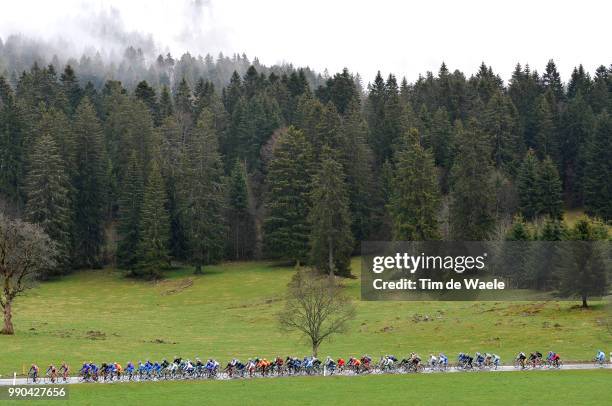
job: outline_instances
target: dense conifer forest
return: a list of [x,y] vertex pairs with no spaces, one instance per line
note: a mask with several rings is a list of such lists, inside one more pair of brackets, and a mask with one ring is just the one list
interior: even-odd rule
[[[605,223],[612,221],[612,66],[600,66],[593,74],[578,65],[565,84],[552,59],[541,71],[518,63],[507,84],[485,62],[472,73],[453,71],[443,63],[438,70],[413,79],[390,75],[364,79],[346,70],[331,75],[288,65],[267,67],[243,55],[206,57],[161,55],[148,64],[140,50],[128,47],[121,59],[110,64],[94,57],[43,60],[14,41],[0,42],[0,204],[6,213],[40,225],[57,244],[59,264],[48,276],[80,268],[119,267],[132,276],[156,279],[175,261],[193,265],[197,273],[217,261],[274,258],[312,264],[323,271],[350,276],[349,260],[363,240],[464,240],[605,238]],[[591,217],[583,229],[569,230],[562,221],[565,210],[580,207]]]

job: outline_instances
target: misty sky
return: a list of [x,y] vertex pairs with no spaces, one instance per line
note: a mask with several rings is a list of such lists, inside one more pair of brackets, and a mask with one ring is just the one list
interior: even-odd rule
[[0,37],[21,33],[50,41],[69,40],[79,52],[86,46],[102,47],[108,52],[121,47],[125,41],[136,40],[153,44],[157,51],[170,50],[175,56],[189,50],[192,54],[245,52],[250,57],[256,56],[265,64],[287,61],[300,66],[308,65],[320,72],[327,67],[332,74],[345,66],[354,72],[360,72],[365,82],[370,82],[378,69],[414,80],[428,70],[437,71],[443,59],[452,71],[457,68],[471,75],[483,60],[507,81],[516,62],[527,63],[541,72],[548,59],[554,58],[566,81],[575,64],[582,63],[591,73],[599,65],[612,63],[609,22],[612,9],[612,2],[584,0],[573,2],[538,0],[483,1],[469,0],[377,1],[321,0],[294,1],[290,0],[123,0],[92,1],[74,0],[4,0],[0,12]]

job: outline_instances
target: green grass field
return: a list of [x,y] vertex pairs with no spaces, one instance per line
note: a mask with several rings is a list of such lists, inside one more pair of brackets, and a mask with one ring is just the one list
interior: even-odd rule
[[[15,336],[0,336],[0,374],[7,376],[14,371],[21,372],[33,361],[42,366],[65,360],[75,368],[85,360],[123,362],[177,356],[193,358],[213,356],[222,362],[234,357],[303,355],[308,353],[308,345],[298,336],[281,332],[277,327],[275,315],[282,305],[282,295],[294,269],[263,262],[225,264],[206,268],[206,275],[194,277],[189,270],[174,270],[167,280],[155,284],[125,279],[120,273],[110,270],[79,272],[57,281],[41,284],[16,301],[14,320],[16,331]],[[519,351],[556,350],[567,360],[590,360],[596,349],[610,350],[612,337],[607,326],[607,315],[601,305],[584,311],[576,307],[577,302],[358,302],[358,314],[348,333],[322,345],[319,356],[343,356],[392,353],[402,357],[414,350],[424,355],[443,350],[453,358],[458,351],[489,351],[499,353],[507,363]],[[347,289],[356,299],[359,295],[359,279],[347,281]],[[359,274],[359,262],[356,258],[353,264],[354,272]]]
[[[69,403],[86,405],[109,404],[183,405],[194,404],[280,404],[284,405],[299,404],[325,405],[330,404],[365,404],[369,405],[386,404],[460,405],[464,404],[545,405],[609,405],[612,398],[612,371],[597,370],[593,371],[548,371],[526,372],[398,375],[346,377],[304,377],[226,381],[167,382],[101,385],[72,385],[69,389]],[[57,405],[64,402],[50,401],[49,405]],[[38,400],[35,404],[45,404]],[[14,404],[24,404],[20,401]]]

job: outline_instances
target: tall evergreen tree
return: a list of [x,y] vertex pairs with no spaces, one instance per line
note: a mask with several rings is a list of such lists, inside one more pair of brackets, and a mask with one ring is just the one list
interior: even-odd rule
[[546,157],[540,164],[540,171],[537,182],[540,198],[540,205],[539,213],[555,219],[561,219],[563,211],[562,188],[561,180],[556,167],[550,157]]
[[225,231],[224,214],[226,204],[222,178],[223,170],[221,159],[218,149],[218,140],[211,111],[203,110],[196,126],[186,144],[182,159],[182,176],[179,187],[180,211],[182,216],[186,234],[189,253],[189,261],[194,265],[196,274],[200,274],[204,265],[217,262],[223,255]]
[[130,269],[134,268],[140,258],[138,250],[141,238],[141,211],[143,200],[143,193],[144,183],[142,165],[135,151],[132,151],[125,172],[123,181],[121,185],[121,194],[119,198],[119,221],[118,230],[121,238],[118,243],[117,250],[117,261],[119,266],[125,269]]
[[451,173],[451,201],[449,213],[450,219],[450,234],[455,240],[474,241],[486,240],[491,234],[495,225],[494,213],[495,199],[493,180],[493,169],[490,159],[491,148],[487,135],[479,129],[475,123],[471,121],[466,128],[459,124],[456,128],[456,139],[457,153]]
[[350,255],[353,249],[353,241],[351,231],[351,222],[348,197],[342,165],[332,158],[329,152],[325,152],[326,156],[324,157],[318,172],[313,178],[312,195],[313,205],[309,215],[309,221],[311,225],[310,243],[311,251],[311,261],[319,269],[327,273],[331,276],[335,274],[346,276],[350,276]]
[[547,156],[558,160],[559,155],[558,146],[558,137],[556,133],[555,116],[548,98],[544,95],[543,95],[538,98],[536,104],[535,119],[536,123],[534,145],[534,149],[539,158],[542,159]]
[[24,216],[27,221],[39,224],[51,239],[55,241],[57,252],[57,268],[51,271],[55,273],[65,273],[70,267],[71,229],[71,220],[72,220],[69,179],[61,156],[54,140],[49,133],[43,133],[37,141],[31,153],[29,170],[25,182],[27,193],[27,201]]
[[482,121],[484,131],[490,135],[494,163],[497,168],[502,168],[512,175],[516,173],[520,159],[523,150],[519,127],[518,117],[518,113],[513,103],[509,97],[497,92],[490,99],[483,113]]
[[106,198],[106,176],[107,160],[101,127],[92,104],[86,96],[77,107],[73,123],[73,130],[75,138],[76,153],[75,176],[72,183],[75,189],[74,210],[75,214],[74,219],[75,228],[74,241],[74,261],[77,266],[84,267],[98,267],[101,263],[102,248],[104,243],[104,229]]
[[64,70],[60,77],[60,79],[63,91],[68,100],[69,108],[70,113],[74,113],[80,101],[83,96],[83,89],[80,87],[78,79],[71,65],[67,65]]
[[595,120],[591,109],[584,99],[581,94],[577,94],[569,102],[561,118],[561,127],[563,130],[563,140],[560,146],[562,164],[561,169],[564,193],[568,202],[572,206],[581,206],[583,202],[582,188],[583,182],[583,172],[585,164],[587,147],[587,142],[592,136],[594,128]]
[[540,179],[540,172],[541,174],[540,164],[533,150],[531,148],[525,156],[519,170],[518,177],[519,208],[523,216],[529,220],[533,220],[540,212],[542,208],[542,193]]
[[170,221],[166,207],[167,202],[165,189],[160,167],[157,159],[153,159],[150,164],[145,188],[140,216],[139,244],[138,249],[139,256],[136,268],[132,271],[137,277],[156,278],[160,276],[163,269],[169,267],[169,256],[168,245],[170,237]]
[[395,172],[392,182],[392,189],[390,201],[388,205],[393,225],[393,235],[396,240],[418,241],[435,240],[441,237],[439,229],[438,217],[441,203],[439,187],[433,158],[430,152],[423,149],[419,142],[418,131],[412,130],[406,137],[405,146],[397,152],[394,158],[395,162]]
[[268,191],[266,197],[266,204],[267,214],[264,225],[264,249],[272,257],[284,258],[301,263],[307,258],[310,229],[307,219],[310,205],[310,198],[313,170],[312,150],[303,132],[291,126],[288,130],[282,132],[274,147],[272,159],[269,165],[267,179]]
[[230,257],[236,260],[245,259],[249,257],[253,250],[254,242],[252,237],[254,233],[251,215],[249,211],[248,193],[247,182],[246,167],[238,161],[236,161],[228,180],[228,195],[229,199],[228,210],[228,222],[229,226],[228,241],[228,253]]
[[593,136],[588,141],[585,154],[586,158],[583,181],[584,195],[584,202],[587,213],[601,218],[607,221],[612,219],[612,160],[610,157],[610,151],[612,151],[612,119],[608,113],[604,112],[598,117],[595,131]]

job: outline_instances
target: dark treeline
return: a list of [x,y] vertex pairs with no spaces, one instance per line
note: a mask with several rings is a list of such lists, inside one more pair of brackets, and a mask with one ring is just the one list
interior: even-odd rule
[[443,63],[437,75],[430,73],[414,82],[378,75],[364,92],[357,78],[345,69],[315,86],[311,71],[290,69],[279,73],[256,64],[232,73],[226,84],[219,75],[213,80],[197,69],[208,60],[174,61],[172,80],[160,82],[158,72],[136,71],[128,83],[88,76],[85,85],[77,75],[84,67],[34,66],[13,79],[0,77],[0,193],[5,207],[16,215],[41,225],[61,249],[61,267],[56,272],[114,264],[136,276],[157,277],[173,260],[192,264],[199,273],[204,265],[224,259],[278,258],[315,265],[323,271],[348,276],[350,255],[358,250],[360,241],[370,239],[431,240],[440,239],[459,240],[516,239],[522,222],[544,219],[532,238],[544,238],[560,225],[565,207],[584,207],[588,214],[608,222],[612,217],[612,135],[610,113],[612,106],[612,68],[599,67],[592,78],[581,66],[574,70],[568,83],[563,84],[552,60],[541,74],[518,64],[507,86],[485,63],[469,78],[459,71],[450,72]]
[[[145,80],[152,87],[158,91],[165,85],[174,92],[183,77],[192,89],[200,79],[210,81],[218,90],[227,85],[234,71],[243,76],[251,65],[259,72],[268,75],[273,72],[278,75],[296,70],[290,63],[271,66],[262,65],[256,57],[251,60],[244,54],[225,55],[221,52],[215,57],[209,54],[203,56],[185,53],[179,57],[166,53],[155,56],[152,49],[144,51],[139,47],[128,46],[122,53],[102,54],[98,51],[87,52],[78,58],[63,56],[67,51],[60,49],[55,45],[42,42],[18,35],[11,35],[4,40],[0,37],[0,73],[15,87],[22,72],[28,70],[35,64],[42,66],[52,65],[58,69],[69,64],[77,73],[79,84],[83,87],[90,83],[99,91],[109,77],[121,82],[127,90],[133,91],[139,82]],[[304,74],[313,88],[324,82],[324,77],[308,68],[303,68]]]

